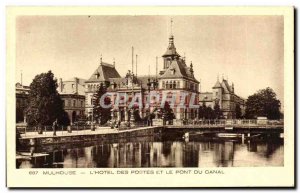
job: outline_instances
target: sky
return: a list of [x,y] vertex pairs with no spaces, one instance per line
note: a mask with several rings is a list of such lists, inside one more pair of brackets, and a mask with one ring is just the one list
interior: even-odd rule
[[88,79],[100,63],[101,54],[103,62],[112,63],[115,57],[116,67],[121,76],[125,76],[126,72],[131,69],[131,46],[138,56],[138,75],[148,75],[150,65],[150,74],[155,75],[155,57],[159,57],[158,70],[162,69],[163,63],[162,56],[167,49],[169,36],[171,32],[170,20],[173,19],[172,32],[177,51],[181,56],[185,55],[188,65],[192,60],[195,76],[201,83],[200,92],[211,91],[219,75],[220,80],[223,77],[234,84],[236,93],[242,97],[246,98],[260,89],[271,87],[283,103],[284,56],[283,43],[283,16],[277,16],[92,16],[18,16],[16,26],[16,82],[21,82],[21,71],[24,85],[29,85],[35,75],[52,70],[56,78],[65,80],[74,77]]

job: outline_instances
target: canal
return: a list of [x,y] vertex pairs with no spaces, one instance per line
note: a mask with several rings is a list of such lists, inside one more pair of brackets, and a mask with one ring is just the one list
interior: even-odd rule
[[27,149],[19,150],[19,152],[32,152],[34,156],[30,159],[16,159],[16,168],[22,168],[131,168],[164,167],[255,167],[278,166],[283,166],[284,162],[284,152],[283,139],[275,138],[250,139],[243,141],[239,138],[230,138],[204,137],[206,138],[197,137],[190,140],[185,140],[181,138],[163,138],[160,136],[150,136],[146,137],[139,137],[128,139],[122,139],[110,141],[94,142],[90,142],[77,144],[49,145],[42,147],[28,147]]

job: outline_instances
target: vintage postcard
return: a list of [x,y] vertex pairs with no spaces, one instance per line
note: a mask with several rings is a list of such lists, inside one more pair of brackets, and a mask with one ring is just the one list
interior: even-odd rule
[[13,187],[219,187],[293,187],[295,178],[294,145],[294,7],[7,7],[7,105],[6,109],[7,123],[7,187]]

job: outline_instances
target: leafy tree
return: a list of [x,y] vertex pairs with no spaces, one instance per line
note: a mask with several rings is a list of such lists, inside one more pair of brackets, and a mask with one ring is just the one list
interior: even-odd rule
[[276,97],[276,93],[271,88],[267,87],[266,89],[259,90],[258,92],[248,97],[246,104],[246,117],[249,118],[255,118],[261,116],[265,116],[269,119],[279,119],[281,115],[280,110],[281,103],[280,102]]
[[215,119],[216,115],[215,117],[215,112],[214,111],[211,107],[207,107],[204,112],[204,115],[205,119]]
[[199,110],[198,113],[199,111],[198,116],[199,119],[203,119],[205,116],[205,112],[206,108],[207,108],[205,103],[204,102],[202,106],[199,106]]
[[210,108],[212,107],[207,107],[205,103],[203,103],[203,105],[199,107],[199,118],[202,119],[215,119],[217,116],[218,113],[219,117],[223,116],[222,115],[222,113],[220,109],[219,105],[215,105],[214,109]]
[[237,119],[243,118],[242,117],[242,112],[241,108],[239,104],[237,104],[235,108],[235,114]]
[[26,116],[27,120],[29,126],[42,126],[51,125],[57,118],[59,123],[60,124],[69,124],[69,119],[65,112],[63,108],[63,102],[60,97],[59,93],[57,91],[57,81],[54,77],[54,75],[50,70],[46,73],[41,73],[35,77],[30,85],[30,88],[28,100],[28,106],[25,111]]
[[164,109],[163,107],[162,112],[164,114],[164,118],[167,122],[168,121],[175,119],[175,116],[172,109],[171,110],[170,104],[166,101],[164,105]]
[[213,117],[219,119],[221,118],[223,114],[220,108],[220,105],[217,103],[216,102],[214,106],[214,110],[213,115],[214,113]]
[[136,108],[134,108],[133,114],[134,112],[133,116],[134,114],[134,120],[137,122],[142,120],[141,116],[140,118],[139,110]]
[[[97,123],[104,124],[109,120],[111,119],[111,107],[109,108],[104,107],[100,104],[101,100],[100,102],[102,96],[107,93],[107,87],[105,86],[101,83],[99,88],[95,94],[93,96],[93,118]],[[107,106],[111,104],[111,100],[109,97],[105,97],[104,100],[104,104]]]

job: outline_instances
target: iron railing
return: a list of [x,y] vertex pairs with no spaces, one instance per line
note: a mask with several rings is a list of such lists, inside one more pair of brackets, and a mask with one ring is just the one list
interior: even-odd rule
[[[229,126],[250,126],[248,127],[258,126],[262,127],[283,126],[284,123],[283,120],[263,120],[263,121],[255,119],[219,119],[211,120],[197,119],[192,120],[184,120],[164,121],[165,125],[184,126],[191,126],[195,127],[200,126],[209,126],[207,127],[216,126],[224,127]],[[102,128],[110,129],[108,128],[120,130],[139,128],[152,126],[150,123],[142,121],[143,122],[130,123],[132,124],[126,123],[122,123],[119,125],[114,125],[113,127],[109,125],[102,126],[100,125],[93,125],[96,129],[104,129]],[[16,128],[18,133],[23,134],[29,132],[38,133],[42,129],[42,133],[53,132],[53,126],[42,126],[40,127],[36,126],[32,127],[28,126],[20,126]],[[55,132],[63,134],[68,132],[68,130],[72,130],[72,132],[77,132],[90,130],[92,129],[92,125],[72,125],[70,126],[58,126]]]

